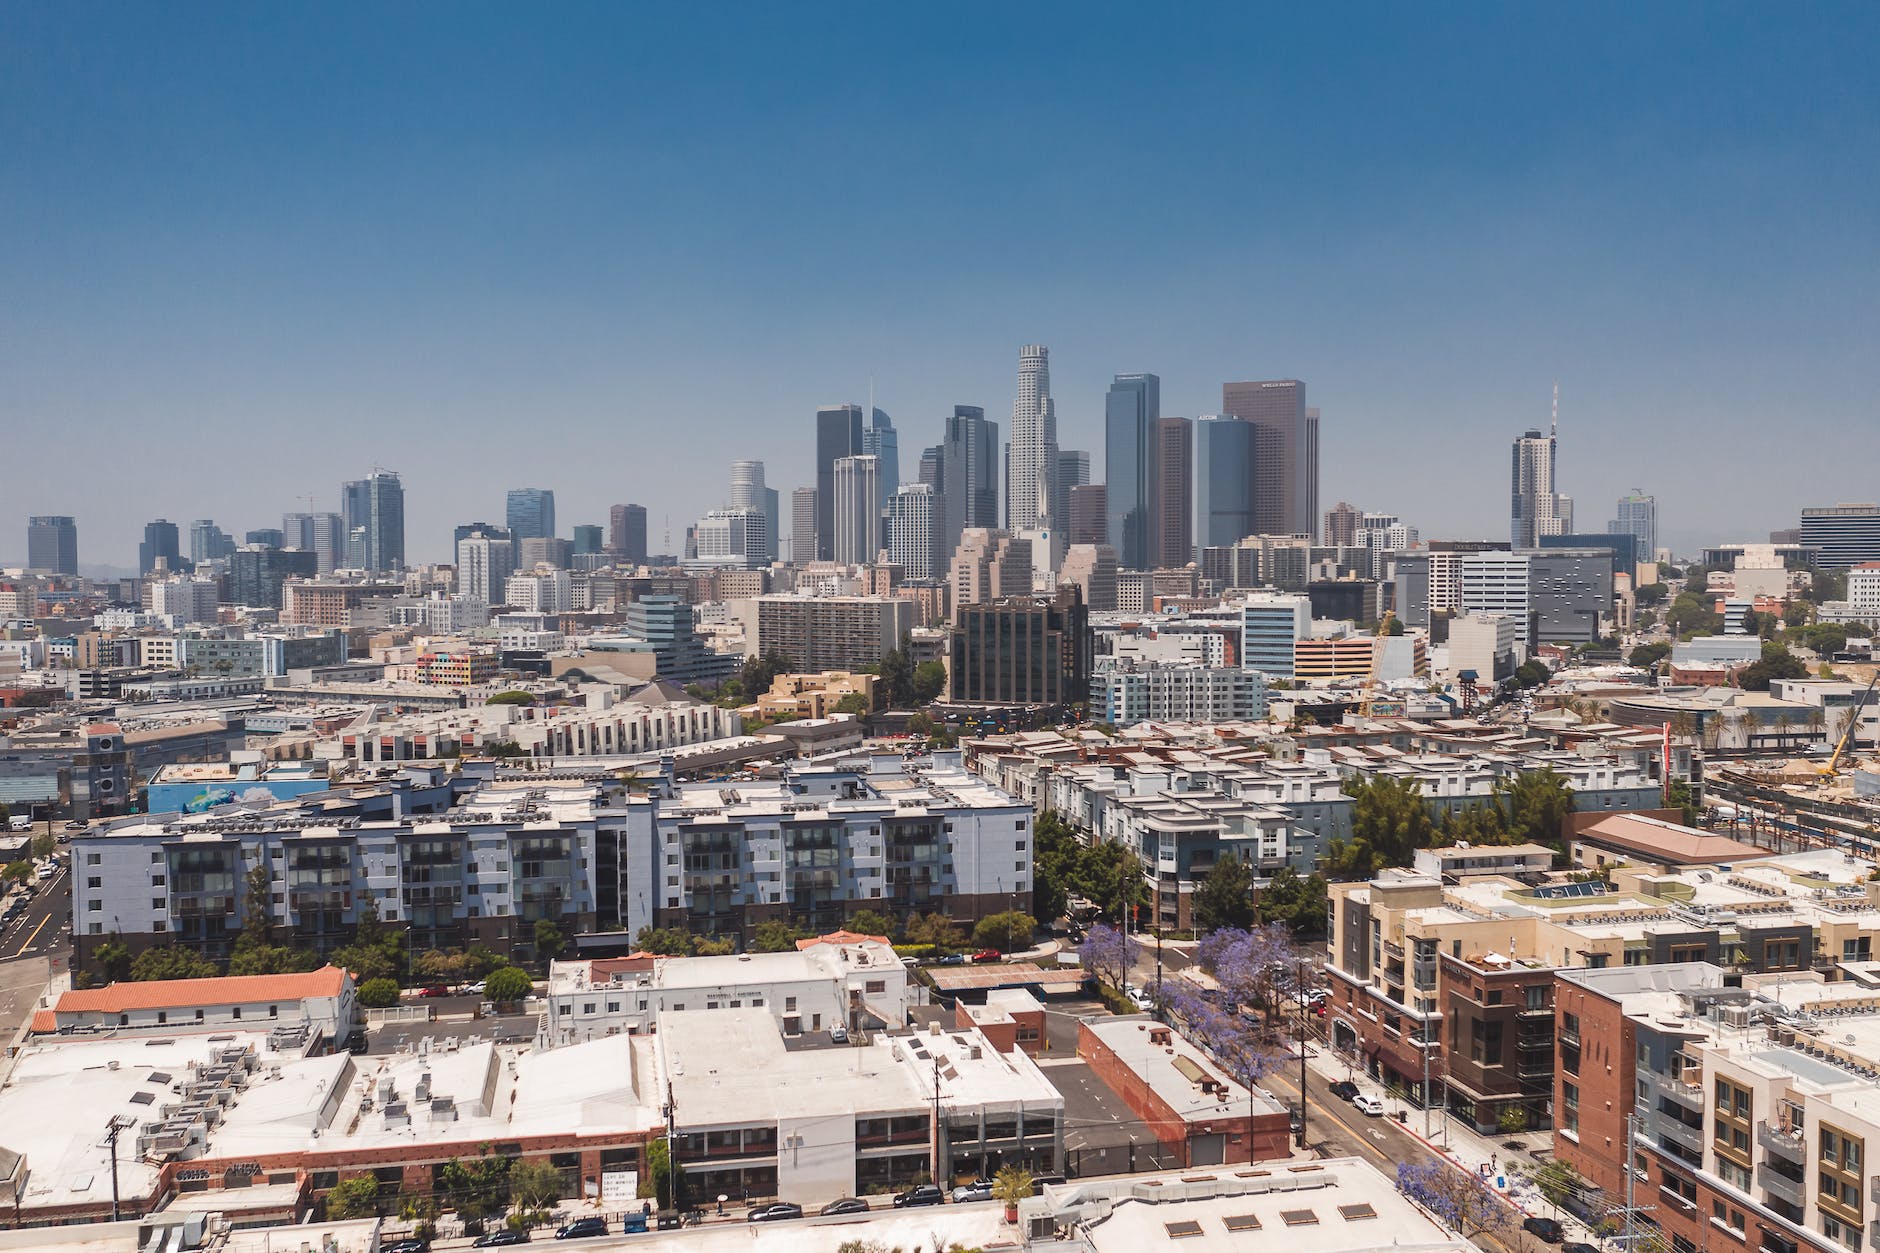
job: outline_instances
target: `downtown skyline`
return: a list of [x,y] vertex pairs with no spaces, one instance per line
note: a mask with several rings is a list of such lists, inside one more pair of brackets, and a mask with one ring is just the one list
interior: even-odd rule
[[[405,483],[410,559],[447,561],[454,525],[499,514],[510,488],[553,488],[563,535],[625,500],[646,504],[651,548],[727,500],[730,462],[761,459],[780,494],[811,484],[816,406],[875,401],[900,432],[903,482],[956,405],[980,406],[1007,430],[1019,345],[1048,345],[1060,447],[1089,450],[1101,483],[1105,394],[1115,373],[1158,373],[1164,416],[1215,414],[1225,380],[1300,378],[1323,415],[1319,513],[1340,498],[1412,519],[1426,536],[1493,537],[1505,532],[1508,443],[1547,419],[1552,384],[1561,384],[1559,487],[1598,525],[1635,486],[1658,496],[1663,544],[1761,538],[1809,506],[1871,498],[1880,427],[1873,419],[1878,115],[1863,65],[1876,15],[1850,6],[1803,15],[1677,7],[1538,15],[1481,8],[1443,21],[1376,10],[1355,34],[1334,16],[1203,13],[1182,29],[1145,31],[1120,10],[1047,8],[980,22],[869,14],[796,24],[766,15],[708,31],[667,16],[577,11],[532,24],[476,9],[453,22],[213,9],[127,22],[123,10],[11,9],[0,56],[1,230],[0,415],[15,435],[0,561],[21,563],[29,515],[75,516],[82,564],[130,567],[144,522],[213,518],[230,533],[280,525],[282,513],[338,511],[337,485],[386,466]],[[829,60],[862,66],[848,106],[818,93],[802,69]],[[81,457],[65,431],[136,456]],[[1137,172],[1141,195],[1111,196],[1119,168]],[[1048,38],[1067,50],[1040,65],[1022,52]],[[435,54],[413,66],[397,50],[422,37]]]

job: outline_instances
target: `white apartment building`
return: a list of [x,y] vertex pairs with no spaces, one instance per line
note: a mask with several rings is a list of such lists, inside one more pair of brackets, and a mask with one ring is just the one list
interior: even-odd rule
[[1262,720],[1267,714],[1267,685],[1265,676],[1258,670],[1204,664],[1196,660],[1148,661],[1121,657],[1102,663],[1092,677],[1090,711],[1092,719],[1121,727],[1143,722],[1221,723]]
[[767,517],[756,508],[730,508],[710,511],[697,521],[694,529],[696,557],[688,560],[688,565],[753,569],[769,564],[770,540]]
[[1519,646],[1525,637],[1525,628],[1506,615],[1471,612],[1458,617],[1451,622],[1448,646],[1448,678],[1452,679],[1466,671],[1473,671],[1485,687],[1513,672],[1519,656]]
[[557,615],[572,611],[570,572],[540,563],[531,572],[510,575],[505,584],[504,600],[513,609],[526,614]]
[[1294,671],[1294,650],[1299,640],[1312,638],[1311,602],[1304,596],[1255,592],[1240,602],[1241,622],[1241,664],[1244,668],[1259,670],[1273,677],[1290,678]]
[[837,931],[788,952],[691,957],[640,956],[562,961],[552,963],[544,1028],[546,1046],[557,1047],[607,1035],[646,1033],[663,1017],[688,1012],[749,1007],[767,1009],[787,1038],[840,1026],[855,1033],[905,1027],[911,1005],[925,1002],[919,983],[910,983],[905,965],[884,939]]
[[1525,552],[1487,551],[1462,555],[1460,567],[1459,607],[1465,613],[1502,614],[1519,624],[1521,637],[1525,639],[1529,608],[1529,557]]
[[510,540],[490,538],[474,534],[457,543],[457,591],[463,595],[486,604],[500,603],[503,599],[507,581],[517,568],[515,544]]
[[173,579],[153,584],[150,589],[152,612],[174,626],[216,622],[219,602],[216,583],[209,580]]

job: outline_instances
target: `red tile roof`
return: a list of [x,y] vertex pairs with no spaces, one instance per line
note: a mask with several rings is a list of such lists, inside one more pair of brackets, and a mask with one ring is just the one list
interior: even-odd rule
[[888,937],[851,932],[846,930],[840,930],[826,935],[796,941],[796,948],[801,951],[820,944],[844,945],[871,941],[883,944],[889,944]]
[[1615,814],[1589,825],[1573,839],[1631,852],[1649,862],[1670,865],[1698,865],[1735,862],[1768,856],[1768,850],[1704,831],[1637,814]]
[[31,1027],[32,1032],[38,1034],[48,1034],[57,1032],[56,1013],[52,1010],[38,1010],[33,1015]]
[[209,1005],[283,1002],[338,995],[349,975],[342,969],[330,965],[317,971],[289,974],[221,977],[204,979],[114,983],[102,989],[68,991],[61,995],[55,1009],[58,1014],[83,1013],[120,1013],[135,1010],[185,1008]]

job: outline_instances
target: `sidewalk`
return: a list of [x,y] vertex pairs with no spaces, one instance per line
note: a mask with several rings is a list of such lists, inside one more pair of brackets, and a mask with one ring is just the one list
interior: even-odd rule
[[1566,1241],[1599,1244],[1600,1240],[1573,1214],[1553,1206],[1523,1175],[1538,1163],[1530,1153],[1506,1149],[1504,1141],[1519,1141],[1528,1146],[1552,1145],[1551,1132],[1526,1132],[1489,1138],[1454,1116],[1439,1108],[1427,1111],[1429,1132],[1425,1135],[1425,1111],[1387,1093],[1383,1086],[1320,1041],[1308,1041],[1307,1067],[1329,1081],[1349,1080],[1363,1091],[1384,1101],[1390,1118],[1404,1111],[1400,1127],[1433,1153],[1482,1178],[1524,1217],[1557,1218],[1566,1229]]

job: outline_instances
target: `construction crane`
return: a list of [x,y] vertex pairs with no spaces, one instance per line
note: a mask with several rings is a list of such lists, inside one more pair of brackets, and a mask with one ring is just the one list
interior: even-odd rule
[[1829,761],[1819,772],[1825,777],[1838,774],[1838,764],[1852,739],[1859,723],[1860,715],[1868,699],[1880,682],[1880,667],[1876,667],[1874,675],[1851,710],[1834,752]]
[[[1371,718],[1375,702],[1375,690],[1378,680],[1379,658],[1379,647],[1374,641],[1370,669],[1361,690],[1359,712],[1362,717]],[[1394,609],[1386,609],[1380,618],[1374,635],[1378,640],[1388,636],[1390,626],[1395,617]]]

